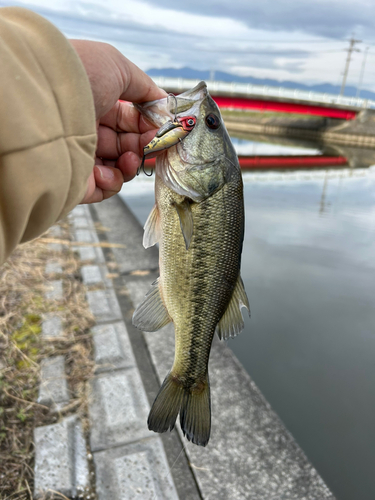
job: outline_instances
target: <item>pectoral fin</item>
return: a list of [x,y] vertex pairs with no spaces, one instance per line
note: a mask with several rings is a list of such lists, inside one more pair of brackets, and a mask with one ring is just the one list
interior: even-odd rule
[[225,312],[215,330],[221,340],[225,340],[231,337],[234,337],[243,331],[244,323],[241,311],[241,307],[246,307],[250,316],[250,308],[248,300],[241,277],[239,274],[231,300]]
[[174,206],[176,210],[179,217],[181,230],[185,241],[186,249],[188,250],[191,240],[193,233],[193,219],[190,202],[186,199],[181,203],[175,203]]
[[135,327],[143,331],[156,331],[171,322],[171,319],[161,297],[159,285],[159,277],[152,285],[144,300],[136,309],[133,315],[132,322]]
[[144,227],[143,244],[144,248],[148,248],[156,244],[159,240],[159,215],[157,206],[155,204],[152,210],[149,215]]

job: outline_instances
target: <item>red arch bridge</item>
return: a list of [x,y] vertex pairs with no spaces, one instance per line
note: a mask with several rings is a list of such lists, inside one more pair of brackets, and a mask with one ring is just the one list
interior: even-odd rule
[[[307,91],[279,87],[261,86],[249,84],[231,83],[216,81],[208,81],[207,86],[212,97],[221,108],[250,109],[262,111],[306,114],[346,120],[354,119],[362,109],[375,109],[375,101],[365,99]],[[154,77],[156,84],[167,91],[178,94],[194,87],[200,80],[196,80],[176,78]]]
[[[294,155],[272,156],[242,156],[238,156],[241,169],[246,170],[281,170],[285,169],[290,170],[295,170],[307,168],[329,168],[342,167],[348,165],[348,159],[343,156],[311,155]],[[145,168],[151,168],[155,166],[155,158],[145,159]]]

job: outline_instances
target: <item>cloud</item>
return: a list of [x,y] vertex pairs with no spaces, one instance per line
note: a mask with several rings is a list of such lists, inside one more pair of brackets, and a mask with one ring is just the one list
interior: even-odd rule
[[[266,0],[257,3],[239,0],[214,0],[180,2],[164,1],[162,6],[155,1],[127,0],[108,0],[104,2],[97,0],[32,0],[10,0],[6,4],[25,6],[45,16],[69,37],[84,38],[106,41],[114,45],[143,69],[188,66],[198,69],[212,69],[264,78],[272,78],[280,80],[294,80],[306,84],[327,82],[338,85],[345,64],[347,41],[342,38],[354,27],[365,32],[373,22],[369,14],[370,4],[364,0],[360,0],[354,6],[346,0],[318,0],[314,2],[287,0],[281,3],[276,0]],[[348,81],[349,85],[357,85],[363,54],[353,53]],[[373,56],[370,50],[363,88],[375,88],[371,65]]]
[[350,0],[285,0],[281,2],[277,0],[264,0],[260,2],[250,2],[246,0],[233,0],[229,2],[225,0],[189,0],[189,2],[177,2],[170,0],[165,0],[162,5],[171,7],[182,12],[198,11],[203,14],[216,17],[227,17],[240,20],[251,28],[270,30],[300,32],[332,38],[340,38],[350,35],[353,30],[359,35],[374,38],[374,6],[371,0],[361,0],[354,2]]

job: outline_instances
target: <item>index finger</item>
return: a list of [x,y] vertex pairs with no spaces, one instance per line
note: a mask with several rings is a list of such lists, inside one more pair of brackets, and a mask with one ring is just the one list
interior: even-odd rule
[[150,77],[134,64],[125,57],[124,58],[124,62],[121,66],[123,73],[123,90],[120,99],[137,103],[161,99],[167,96],[167,93],[156,85]]
[[142,134],[150,130],[154,130],[155,126],[145,119],[133,105],[129,102],[117,101],[110,111],[100,119],[100,124],[110,128],[116,132],[129,132]]

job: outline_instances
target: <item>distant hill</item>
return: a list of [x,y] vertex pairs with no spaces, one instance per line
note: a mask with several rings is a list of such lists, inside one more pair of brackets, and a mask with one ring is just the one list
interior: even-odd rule
[[[270,79],[262,79],[251,77],[242,77],[228,73],[219,71],[215,71],[215,80],[229,82],[248,83],[258,85],[264,85],[313,91],[334,94],[339,94],[340,90],[340,86],[332,85],[328,83],[324,83],[316,85],[306,85],[291,81],[281,81]],[[181,68],[169,68],[157,69],[153,68],[148,70],[147,74],[154,77],[162,76],[167,77],[207,80],[210,80],[210,71],[205,71],[197,70],[187,67]],[[360,92],[360,97],[375,100],[375,93],[364,89]],[[352,86],[345,86],[345,96],[355,96],[357,92],[357,88]]]

